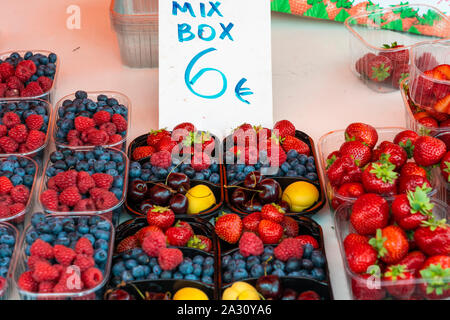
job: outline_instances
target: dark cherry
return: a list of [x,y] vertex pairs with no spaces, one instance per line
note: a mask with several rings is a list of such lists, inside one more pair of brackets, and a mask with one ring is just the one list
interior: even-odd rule
[[270,299],[277,300],[281,297],[282,293],[282,287],[281,282],[278,276],[274,275],[265,275],[267,276],[263,276],[258,279],[255,287],[259,293],[263,295],[265,299]]
[[170,298],[168,294],[162,293],[156,293],[152,292],[148,293],[147,291],[146,295],[146,299],[144,300],[170,300]]
[[296,300],[298,295],[297,292],[292,289],[285,289],[282,295],[281,300]]
[[163,206],[167,206],[172,196],[172,192],[170,191],[168,187],[162,184],[156,184],[148,190],[147,195],[154,205]]
[[173,195],[169,202],[170,207],[175,214],[186,214],[188,206],[188,201],[187,197],[184,194],[178,193],[174,195]]
[[238,207],[242,207],[247,200],[248,200],[247,193],[245,190],[237,188],[236,190],[235,188],[231,195],[231,199],[230,199],[232,204]]
[[273,202],[277,203],[279,200],[281,196],[282,192],[280,184],[275,180],[273,179],[268,178],[263,180],[257,185],[257,190],[258,190],[262,191],[258,193],[258,196],[262,203],[262,204],[273,203]]
[[190,188],[190,180],[188,176],[186,174],[182,173],[174,173],[174,172],[169,175],[167,180],[167,184],[170,188],[179,193],[186,194],[187,192]]
[[139,211],[144,214],[146,214],[148,210],[152,208],[153,207],[153,203],[152,205],[151,200],[147,199],[148,200],[144,200],[139,206]]
[[139,202],[145,199],[148,188],[146,182],[145,182],[141,180],[136,180],[131,183],[131,184],[129,188],[128,195],[131,200]]
[[249,212],[257,212],[261,211],[262,207],[262,205],[260,201],[258,199],[254,198],[255,199],[251,199],[244,203],[244,204],[242,207],[243,210]]
[[107,299],[108,300],[135,300],[133,296],[128,293],[127,291],[120,289],[116,289],[108,294]]
[[257,185],[261,182],[262,178],[261,172],[259,171],[253,171],[247,175],[243,183],[243,186],[251,189],[256,188]]

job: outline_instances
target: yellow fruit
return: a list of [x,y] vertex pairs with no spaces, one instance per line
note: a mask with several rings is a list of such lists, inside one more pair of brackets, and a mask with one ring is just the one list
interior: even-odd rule
[[225,289],[223,293],[222,300],[237,300],[239,296],[239,292],[231,287]]
[[200,290],[196,288],[186,287],[177,291],[173,297],[173,300],[209,300],[208,296],[201,290]]
[[230,287],[232,288],[238,292],[239,294],[245,291],[253,291],[257,292],[257,290],[251,285],[245,282],[239,281],[240,282],[236,282]]
[[243,292],[239,295],[238,300],[260,300],[260,296],[257,291],[252,290],[248,290]]
[[197,214],[208,209],[217,203],[214,194],[208,186],[200,184],[192,188],[187,192],[186,196],[188,200],[188,205],[187,214]]
[[232,286],[224,290],[223,297],[222,295],[222,300],[260,300],[260,296],[256,289],[251,285],[245,282],[235,282]]
[[319,198],[319,192],[317,188],[313,184],[303,181],[299,181],[291,184],[285,189],[282,196],[282,200],[286,201],[289,205],[292,212],[301,212],[306,209],[312,206]]

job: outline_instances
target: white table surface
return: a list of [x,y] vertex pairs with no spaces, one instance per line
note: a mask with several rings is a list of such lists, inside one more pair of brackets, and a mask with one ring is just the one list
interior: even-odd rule
[[[405,126],[404,113],[400,93],[379,94],[369,89],[350,72],[348,54],[348,35],[344,26],[337,23],[299,18],[288,15],[272,13],[272,52],[273,76],[274,120],[290,119],[297,128],[309,134],[317,144],[319,137],[330,131],[344,128],[351,122],[366,122],[376,126]],[[122,65],[115,33],[109,22],[109,0],[57,0],[17,0],[3,2],[0,17],[0,50],[45,49],[56,52],[61,60],[56,93],[56,99],[80,89],[92,91],[99,90],[115,90],[124,93],[131,99],[133,107],[131,132],[128,141],[158,126],[158,69],[132,69]],[[313,217],[322,226],[323,230],[332,286],[336,299],[351,299],[334,230],[330,209],[326,207]],[[69,16],[66,12],[67,6],[77,4],[81,9],[81,29],[71,30],[66,28],[66,21]],[[19,298],[15,292],[13,298]]]

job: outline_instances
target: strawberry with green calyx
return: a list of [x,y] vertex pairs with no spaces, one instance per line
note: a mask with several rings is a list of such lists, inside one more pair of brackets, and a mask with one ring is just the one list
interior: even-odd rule
[[392,75],[391,83],[394,88],[399,89],[401,84],[405,79],[409,77],[409,73],[410,69],[409,65],[406,62],[405,64],[401,64],[396,66]]
[[154,206],[148,210],[147,213],[147,221],[150,226],[156,226],[162,229],[163,230],[170,228],[173,224],[175,220],[175,216],[174,212],[168,207]]
[[389,294],[398,299],[408,299],[413,293],[415,289],[414,274],[407,269],[405,265],[399,265],[392,265],[388,267],[383,276],[382,279],[385,283],[385,287]]
[[194,248],[202,250],[206,252],[210,252],[212,248],[212,241],[207,237],[203,235],[195,235],[191,237],[187,243],[187,247],[192,248]]
[[238,242],[241,236],[243,228],[243,224],[241,218],[237,214],[233,214],[229,213],[228,214],[224,213],[224,214],[217,218],[215,224],[215,231],[218,237],[227,242],[231,244],[234,244]]
[[367,273],[359,275],[358,277],[352,277],[351,286],[353,295],[356,300],[380,300],[384,299],[386,295],[386,290],[380,285],[381,272],[378,266],[370,269]]
[[369,240],[369,244],[378,252],[378,257],[384,262],[388,264],[396,264],[406,256],[408,252],[409,248],[408,240],[404,231],[400,227],[393,225],[384,228],[376,230],[376,237]]
[[330,182],[333,187],[338,187],[345,183],[352,182],[361,182],[361,170],[356,164],[354,159],[349,156],[343,156],[336,159],[327,170],[327,175]]
[[172,246],[184,246],[188,243],[189,239],[193,236],[193,232],[191,226],[187,227],[179,222],[172,227],[168,228],[165,234],[167,238],[167,242]]
[[331,165],[341,156],[339,151],[335,151],[331,153],[330,153],[327,158],[326,161],[326,170],[328,170]]
[[351,271],[359,274],[367,272],[367,270],[377,262],[377,253],[372,246],[367,243],[356,243],[349,247],[346,251],[346,257],[348,265]]
[[342,156],[349,156],[354,159],[356,164],[360,167],[364,167],[371,160],[372,154],[371,150],[368,146],[363,143],[359,141],[348,141],[343,143],[339,151]]
[[394,143],[400,146],[406,151],[408,158],[412,158],[413,156],[414,146],[416,141],[419,137],[419,135],[415,132],[411,130],[406,130],[402,131],[396,135],[393,141]]
[[265,204],[261,209],[261,218],[263,219],[270,220],[277,223],[282,223],[284,219],[285,215],[284,217],[285,212],[280,206],[274,203],[270,203],[272,204]]
[[420,252],[422,251],[416,250],[418,251],[410,251],[407,256],[406,256],[397,264],[402,265],[404,265],[406,269],[407,270],[413,273],[417,276],[416,272],[417,272],[421,269],[425,262],[427,258],[424,253]]
[[430,257],[426,260],[422,268],[419,273],[424,282],[419,284],[419,288],[422,293],[426,298],[431,299],[445,299],[450,297],[450,257],[445,255],[438,255]]
[[438,220],[433,218],[422,222],[421,226],[417,228],[414,234],[414,239],[419,249],[429,256],[436,255],[450,255],[450,228],[448,224],[446,224],[446,219]]
[[372,80],[378,82],[382,82],[389,78],[391,75],[393,71],[393,63],[388,57],[380,55],[370,60],[368,66],[368,77]]
[[432,187],[430,181],[429,183],[428,179],[422,176],[414,175],[409,175],[407,176],[401,176],[399,180],[398,187],[398,193],[401,194],[405,194],[409,191],[414,191],[418,187],[426,188],[428,193],[432,191]]
[[385,49],[396,49],[398,50],[386,51],[379,54],[388,58],[393,62],[394,68],[398,67],[400,65],[404,65],[409,63],[409,50],[407,49],[400,49],[399,51],[399,48],[404,48],[404,45],[400,45],[396,42],[394,42],[389,45],[390,44],[384,44],[383,47]]
[[171,135],[170,132],[164,128],[163,129],[155,130],[151,130],[147,138],[147,145],[152,146],[156,148],[160,140],[164,137],[169,137],[170,139]]
[[281,144],[284,151],[287,152],[291,150],[295,150],[300,154],[304,154],[309,156],[310,152],[310,149],[308,145],[304,142],[297,138],[293,136],[284,136],[286,137],[280,139]]
[[388,161],[380,161],[371,163],[366,167],[362,173],[362,182],[365,190],[369,193],[374,193],[382,195],[391,195],[396,194],[397,190],[397,186],[398,174],[395,170],[395,165],[394,165]]
[[363,143],[373,150],[378,140],[378,134],[376,130],[373,126],[363,123],[352,123],[346,128],[345,133],[345,141],[359,141]]
[[394,165],[398,169],[402,167],[406,162],[408,157],[406,152],[403,148],[396,144],[388,141],[383,141],[377,149],[379,151],[376,153],[374,153],[373,161],[377,161],[380,160],[385,162],[388,161]]
[[440,167],[441,173],[443,177],[446,182],[450,183],[450,151],[448,151],[444,156],[442,160],[441,159]]

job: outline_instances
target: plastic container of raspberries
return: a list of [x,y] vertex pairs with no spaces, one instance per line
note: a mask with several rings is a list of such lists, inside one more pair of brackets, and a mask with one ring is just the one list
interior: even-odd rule
[[[7,131],[3,134],[5,137],[0,138],[0,143],[1,151],[0,156],[15,155],[25,156],[33,158],[38,162],[41,168],[45,149],[48,144],[51,130],[52,106],[46,101],[39,99],[27,99],[16,99],[0,100],[0,116],[2,119],[3,129]],[[26,137],[23,136],[22,125],[25,125]],[[11,117],[12,113],[16,114],[19,117]],[[33,132],[32,136],[30,138],[30,132]],[[36,133],[37,130],[42,133]]]
[[[30,76],[26,73],[13,71],[15,76],[19,73],[19,78],[24,78],[21,80],[16,78],[8,81],[6,77],[8,74],[8,69],[2,71],[2,83],[3,83],[0,100],[4,100],[19,99],[19,100],[35,98],[46,100],[52,103],[54,98],[54,92],[56,87],[57,77],[59,71],[60,59],[55,53],[45,50],[20,50],[16,51],[9,51],[0,53],[0,61],[9,63],[16,69],[17,65],[24,60],[32,60],[37,68],[35,73]],[[30,83],[34,83],[27,90],[26,88]],[[24,69],[31,73],[28,67]],[[42,76],[48,79],[40,78]]]
[[450,19],[437,9],[431,6],[419,4],[407,4],[358,14],[347,18],[345,24],[350,36],[350,62],[352,72],[372,90],[383,93],[391,92],[399,89],[400,81],[407,77],[409,72],[409,58],[411,47],[415,44],[433,39],[442,39],[450,37]]
[[[102,300],[105,285],[109,278],[113,253],[115,232],[113,226],[109,220],[97,215],[46,215],[42,213],[36,213],[31,217],[31,222],[25,230],[20,241],[20,246],[15,263],[14,278],[21,300]],[[65,261],[55,257],[46,260],[52,265],[63,263],[66,267],[60,273],[56,272],[56,277],[53,281],[57,284],[52,283],[47,287],[33,280],[31,286],[27,280],[33,271],[30,271],[30,259],[36,260],[43,259],[39,255],[35,258],[35,252],[46,252],[48,247],[53,248],[53,254],[56,245],[60,246],[60,252],[71,249],[76,252],[70,254],[75,257],[67,262],[67,254],[63,255]],[[86,249],[86,245],[78,244],[81,238],[87,239],[93,247]],[[46,251],[33,248],[37,241],[46,245]],[[80,256],[89,257],[89,262],[82,261]],[[102,277],[96,272],[89,271],[93,269],[100,270]],[[65,279],[60,275],[65,270]],[[21,279],[24,273],[28,273],[23,279]],[[32,268],[38,268],[34,263]],[[30,285],[25,288],[22,284]],[[61,246],[66,247],[64,250]]]
[[4,222],[0,222],[0,247],[2,251],[2,255],[0,259],[0,300],[8,300],[11,294],[13,286],[12,287],[12,282],[14,270],[14,262],[17,249],[19,241],[19,231],[12,225],[8,223]]
[[[22,156],[11,156],[7,157],[0,157],[0,179],[3,185],[6,189],[0,197],[1,201],[0,208],[1,208],[0,223],[8,222],[22,231],[25,219],[32,207],[35,186],[37,182],[38,168],[37,164],[33,159]],[[10,190],[6,192],[8,188]]]
[[[449,290],[442,289],[450,283],[450,278],[436,278],[437,288],[441,288],[445,294],[445,298],[442,294],[436,294],[436,288],[430,294],[425,293],[432,285],[429,279],[430,285],[426,279],[415,277],[421,272],[416,272],[414,279],[391,281],[380,279],[382,271],[374,265],[370,271],[374,275],[363,275],[353,272],[350,268],[347,261],[344,245],[344,239],[351,233],[357,233],[351,223],[350,219],[352,211],[352,203],[344,203],[336,210],[334,218],[335,222],[335,230],[338,241],[347,279],[352,297],[355,300],[409,299],[421,300],[428,299],[442,299],[448,298]],[[436,219],[447,219],[450,217],[448,207],[446,204],[436,200],[430,201],[434,204],[433,213]],[[410,253],[420,251],[417,249],[411,249]],[[406,297],[400,295],[410,292]],[[411,288],[414,290],[411,295]],[[423,255],[425,259],[428,257]]]
[[[112,148],[105,148],[97,146],[72,149],[64,149],[51,153],[44,170],[39,189],[39,202],[46,213],[51,214],[82,215],[90,215],[94,214],[106,217],[117,225],[127,192],[128,166],[128,158],[122,151]],[[83,181],[87,179],[87,185],[81,183],[79,172],[86,172],[83,177]],[[60,201],[60,195],[66,191],[65,203]],[[76,178],[74,174],[66,174],[71,170],[76,172]],[[69,181],[77,179],[76,186]],[[95,174],[97,180],[92,181]],[[60,174],[62,178],[54,178]],[[94,194],[94,190],[99,191]]]
[[[342,203],[346,202],[353,203],[358,198],[354,197],[342,196],[331,184],[327,174],[328,163],[327,162],[328,158],[333,152],[338,151],[341,146],[345,141],[345,130],[335,130],[337,131],[332,131],[326,134],[321,137],[318,144],[320,163],[322,174],[321,174],[326,190],[330,208],[335,209]],[[387,141],[393,142],[396,135],[401,132],[408,129],[397,127],[385,127],[383,128],[376,128],[378,135],[378,140],[377,144],[374,148],[374,151],[382,141]],[[429,196],[435,199],[442,200],[442,188],[439,176],[440,175],[439,168],[433,168],[430,173],[429,181],[433,190],[429,194]],[[394,196],[385,196],[386,199],[392,200]]]
[[[54,124],[53,131],[53,139],[57,149],[66,148],[78,149],[80,148],[99,145],[105,147],[113,147],[125,151],[126,146],[127,134],[129,129],[131,116],[131,103],[128,97],[122,93],[111,91],[97,91],[87,92],[81,90],[65,96],[58,101],[55,106]],[[75,120],[80,117],[84,117],[79,120]],[[108,111],[109,115],[103,112]],[[84,118],[90,118],[90,121]]]
[[443,40],[441,41],[431,41],[415,45],[411,51],[411,70],[409,88],[409,93],[412,101],[418,106],[425,111],[433,114],[437,117],[448,119],[450,112],[450,40]]
[[157,68],[159,64],[159,53],[158,44],[159,35],[158,0],[112,0],[110,7],[110,18],[112,26],[116,32],[122,60],[123,64],[135,68]]

